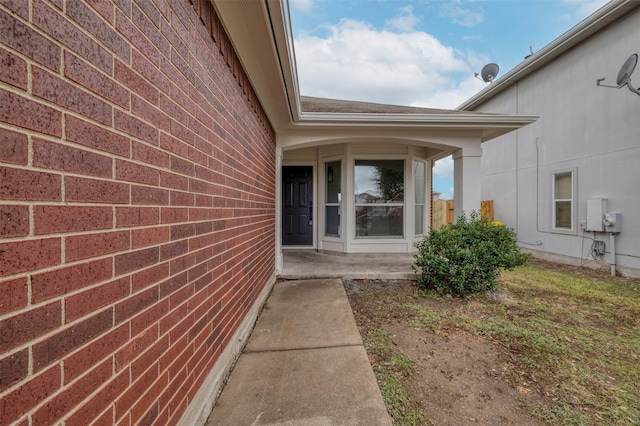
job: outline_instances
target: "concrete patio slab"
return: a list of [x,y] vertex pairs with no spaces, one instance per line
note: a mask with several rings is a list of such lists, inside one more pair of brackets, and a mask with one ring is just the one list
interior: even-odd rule
[[283,279],[337,278],[370,279],[418,279],[411,267],[414,261],[413,255],[408,253],[374,253],[370,254],[358,253],[354,254],[327,252],[323,251],[311,250],[284,250],[283,255],[283,270],[278,276]]

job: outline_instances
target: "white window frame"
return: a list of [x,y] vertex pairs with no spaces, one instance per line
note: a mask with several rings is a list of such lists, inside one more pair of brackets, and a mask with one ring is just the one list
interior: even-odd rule
[[[355,201],[355,195],[353,201],[353,220],[354,225],[352,233],[354,240],[382,240],[405,239],[407,232],[407,165],[410,160],[405,157],[398,158],[390,157],[379,158],[378,156],[357,156],[353,162],[353,173],[355,179],[355,173],[356,163],[359,161],[402,161],[404,166],[403,169],[404,188],[403,190],[403,202],[390,202],[382,204],[359,203]],[[355,217],[358,207],[402,207],[402,235],[372,236],[357,236],[357,228],[355,225]],[[350,190],[355,194],[355,187]]]
[[[576,233],[576,220],[575,216],[576,212],[576,195],[577,171],[576,167],[571,169],[566,169],[554,171],[552,174],[551,191],[552,196],[551,198],[552,210],[551,214],[552,218],[552,231],[559,233]],[[569,228],[557,226],[556,213],[556,202],[570,202],[571,207],[570,210],[570,217],[571,225]],[[571,176],[571,198],[556,198],[555,190],[556,186],[556,177],[567,175]]]

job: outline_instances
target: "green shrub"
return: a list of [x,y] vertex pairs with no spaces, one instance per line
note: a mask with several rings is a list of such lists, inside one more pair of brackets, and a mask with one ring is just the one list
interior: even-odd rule
[[456,222],[438,229],[434,229],[418,244],[413,269],[419,273],[418,284],[421,288],[436,290],[438,293],[459,296],[496,290],[500,268],[511,269],[524,264],[528,261],[529,255],[521,252],[518,246],[515,231],[497,222],[491,222],[474,210],[468,219],[463,213]]

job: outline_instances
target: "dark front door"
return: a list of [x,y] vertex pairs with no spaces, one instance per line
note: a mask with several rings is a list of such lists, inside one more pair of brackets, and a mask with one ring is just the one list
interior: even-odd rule
[[310,166],[283,166],[283,225],[282,245],[287,246],[309,246],[313,245],[313,205],[312,174],[313,168]]

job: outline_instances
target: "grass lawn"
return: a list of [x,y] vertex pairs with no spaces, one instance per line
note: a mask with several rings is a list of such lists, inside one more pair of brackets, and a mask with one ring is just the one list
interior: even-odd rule
[[[425,335],[460,332],[469,333],[498,347],[509,356],[514,366],[511,376],[503,379],[519,391],[535,393],[535,403],[523,404],[532,417],[553,425],[640,425],[640,281],[608,278],[589,271],[534,260],[530,265],[503,272],[499,279],[500,291],[491,297],[478,295],[464,299],[444,299],[418,291],[389,293],[375,292],[368,298],[361,294],[357,299],[349,296],[389,410],[397,424],[428,424],[429,413],[420,412],[419,402],[407,392],[417,361],[400,352],[383,329],[383,324],[392,322],[423,331]],[[367,303],[375,304],[368,310]]]

